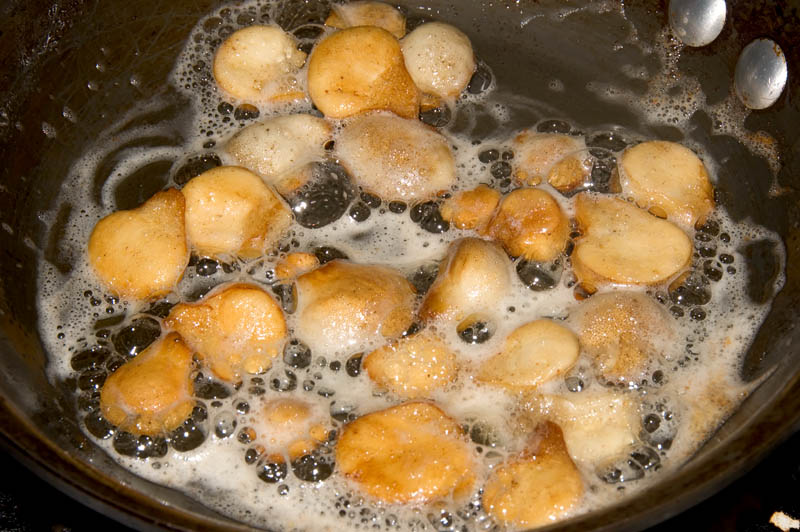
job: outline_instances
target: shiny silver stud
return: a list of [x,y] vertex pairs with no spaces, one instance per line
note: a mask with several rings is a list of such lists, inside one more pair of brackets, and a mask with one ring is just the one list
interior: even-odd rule
[[705,46],[716,39],[724,27],[727,9],[725,0],[670,0],[668,9],[670,26],[677,37],[686,45],[696,47]]
[[745,106],[751,109],[764,109],[773,104],[780,96],[787,82],[788,72],[786,58],[779,45],[770,39],[763,38],[755,40],[746,46],[740,54],[735,70],[734,79],[735,91]]

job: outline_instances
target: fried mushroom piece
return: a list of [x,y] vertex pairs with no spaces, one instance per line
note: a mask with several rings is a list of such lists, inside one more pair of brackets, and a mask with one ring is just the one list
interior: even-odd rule
[[609,381],[637,383],[653,371],[652,364],[658,353],[671,344],[674,338],[674,331],[671,326],[672,318],[661,306],[641,292],[620,291],[595,295],[577,307],[570,318],[576,326],[582,347],[592,357],[601,376]]
[[121,366],[105,380],[100,395],[100,409],[107,420],[121,429],[136,435],[148,435],[153,436],[171,431],[181,425],[190,415],[194,406],[192,396],[192,353],[177,333],[170,333],[149,346],[134,358]]
[[403,398],[412,399],[428,396],[432,391],[445,388],[455,380],[457,371],[456,356],[436,335],[426,329],[420,333],[399,339],[370,353],[363,361],[363,366],[372,381],[379,386]]
[[568,454],[561,429],[558,425],[545,421],[536,428],[525,451],[518,457],[498,466],[491,474],[484,487],[483,504],[489,514],[503,525],[518,528],[530,528],[550,524],[566,516],[576,506],[583,496],[584,486],[580,473]]
[[513,256],[521,256],[528,260],[543,262],[552,261],[564,250],[569,233],[569,221],[554,198],[543,190],[531,188],[521,188],[513,191],[503,198],[497,211],[485,229],[481,233],[501,242],[508,253]]
[[402,275],[388,267],[356,264],[340,260],[334,260],[321,267],[297,278],[297,302],[295,334],[314,351],[344,349],[398,337],[412,325],[415,300],[414,288]]
[[277,189],[282,195],[287,196],[304,183],[304,179],[297,179],[297,174],[310,163],[325,160],[325,145],[331,138],[331,126],[326,120],[306,114],[294,114],[285,116],[275,117],[246,127],[237,133],[226,145],[226,151],[231,154],[239,164],[260,175],[269,184]]
[[425,402],[410,402],[362,416],[343,428],[336,449],[336,460],[340,472],[355,483],[361,491],[383,502],[393,504],[424,503],[452,496],[458,499],[468,494],[474,482],[474,459],[458,424],[435,405]]
[[437,276],[426,295],[419,311],[420,319],[427,322],[439,319],[461,321],[469,315],[484,313],[498,307],[498,303],[509,293],[511,280],[511,263],[504,251],[496,243],[476,238],[462,238],[451,243],[446,256],[441,263]]
[[319,260],[314,254],[302,252],[289,253],[289,254],[277,264],[274,271],[275,275],[275,279],[280,281],[294,278],[319,266]]
[[131,210],[117,211],[100,220],[93,229],[88,242],[88,257],[90,265],[105,287],[114,294],[124,298],[141,299],[151,299],[169,293],[180,280],[189,261],[189,250],[186,237],[184,196],[174,188],[156,194],[139,207]]
[[332,4],[330,13],[325,22],[327,26],[339,29],[361,26],[375,26],[385,29],[398,39],[402,38],[405,34],[406,21],[404,16],[397,8],[380,2],[366,1],[357,1],[343,4]]
[[281,308],[268,293],[256,285],[239,283],[226,285],[214,290],[198,303],[181,303],[175,306],[164,321],[164,327],[177,331],[218,378],[228,382],[236,382],[244,371],[253,374],[265,372],[271,365],[272,361],[281,351],[287,337],[287,327]]
[[263,448],[263,452],[270,460],[282,463],[287,455],[291,462],[311,453],[323,442],[327,440],[328,432],[325,425],[325,418],[322,412],[317,411],[312,404],[296,399],[281,398],[269,401],[260,407],[254,424],[256,433],[256,442]]
[[627,149],[622,155],[620,163],[620,183],[623,194],[632,198],[640,206],[675,221],[691,226],[704,221],[714,208],[713,191],[706,168],[698,156],[691,150],[679,144],[665,141],[648,141]]
[[182,190],[186,203],[186,230],[193,249],[200,255],[215,257],[226,255],[234,255],[246,258],[259,257],[278,240],[291,223],[291,213],[281,199],[255,174],[244,168],[232,166],[221,166],[207,171],[189,181]]
[[236,31],[225,40],[215,54],[213,64],[213,75],[218,85],[234,98],[251,102],[278,101],[303,99],[305,95],[295,76],[305,62],[306,54],[298,49],[295,40],[278,26],[253,25]]
[[475,189],[456,193],[442,203],[440,210],[442,218],[458,228],[480,230],[489,222],[501,198],[500,193],[484,184],[480,184]]
[[421,24],[405,37],[401,43],[406,67],[417,87],[424,93],[431,94],[446,100],[454,100],[467,86],[476,68],[473,51],[469,38],[458,29],[448,24],[437,22]]
[[580,138],[567,135],[536,132],[534,128],[518,133],[513,142],[516,179],[524,184],[535,185],[546,179],[556,188],[562,192],[568,191],[582,183],[590,173],[580,153],[585,149],[585,142]]
[[668,221],[660,219],[637,207],[620,199],[582,193],[576,197],[576,216],[582,235],[577,241],[571,258],[576,276],[586,286],[591,289],[605,283],[614,283],[632,285],[655,285],[669,280],[689,265],[693,250],[692,242],[680,228]]
[[482,364],[477,376],[478,380],[489,384],[503,387],[513,391],[528,391],[568,371],[576,362],[580,348],[578,339],[572,331],[548,319],[540,319],[518,327],[506,338],[502,350]]
[[420,99],[419,92],[406,68],[400,44],[394,36],[384,29],[373,26],[359,26],[338,31],[323,39],[314,49],[309,60],[308,71],[308,88],[312,101],[326,117],[344,118],[372,110],[387,110],[406,118],[417,118]]
[[455,161],[446,138],[431,128],[416,120],[405,119],[386,113],[375,113],[354,118],[346,124],[337,137],[334,152],[340,163],[363,189],[388,201],[412,202],[431,198],[441,191],[449,189],[456,180]]

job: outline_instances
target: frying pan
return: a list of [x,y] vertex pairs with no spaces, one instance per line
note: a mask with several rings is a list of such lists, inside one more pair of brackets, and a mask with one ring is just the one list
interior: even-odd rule
[[[776,140],[781,163],[778,171],[738,139],[718,128],[708,111],[693,110],[682,130],[670,124],[643,121],[625,102],[600,97],[590,83],[613,84],[633,96],[645,95],[654,81],[647,76],[626,76],[623,66],[636,65],[651,73],[662,68],[662,57],[644,52],[666,25],[665,5],[655,1],[597,3],[587,11],[574,1],[464,1],[428,0],[424,6],[402,1],[410,16],[429,16],[451,22],[469,34],[478,57],[488,64],[500,88],[548,103],[547,109],[520,109],[509,127],[527,126],[546,118],[567,119],[588,128],[622,126],[650,137],[699,143],[719,162],[716,187],[719,201],[735,220],[750,220],[779,233],[787,249],[786,282],[740,368],[745,381],[764,381],[689,462],[653,487],[614,506],[555,525],[564,530],[636,530],[659,522],[708,497],[755,465],[768,451],[797,429],[800,418],[800,330],[796,327],[800,300],[799,240],[800,108],[794,66],[800,65],[800,20],[796,4],[729,1],[729,18],[720,37],[706,48],[681,50],[673,46],[675,75],[695,77],[710,105],[728,98],[737,53],[754,37],[770,36],[789,54],[789,84],[774,107],[749,114],[743,123],[749,132],[765,131]],[[0,440],[7,451],[72,497],[135,528],[179,530],[250,529],[210,510],[182,494],[144,480],[121,468],[82,433],[70,381],[50,382],[44,373],[49,360],[40,338],[56,333],[38,329],[36,301],[37,260],[47,261],[67,273],[81,250],[62,243],[63,229],[76,207],[61,203],[59,190],[75,159],[137,101],[164,94],[165,80],[194,23],[216,6],[208,0],[170,1],[8,0],[0,8],[0,214]],[[759,241],[740,249],[748,261],[748,294],[754,300],[765,304],[773,294],[778,265],[775,242]],[[166,184],[171,161],[143,170],[118,201],[118,209],[136,205]],[[290,15],[316,21],[328,11],[323,2],[293,2]],[[44,223],[43,212],[56,212],[55,223]],[[160,141],[181,143],[179,131]],[[564,90],[552,91],[552,80],[559,80]],[[494,127],[479,121],[475,129]]]

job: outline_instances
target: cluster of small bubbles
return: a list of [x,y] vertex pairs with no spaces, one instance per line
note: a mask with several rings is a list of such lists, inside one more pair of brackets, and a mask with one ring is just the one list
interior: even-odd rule
[[457,334],[461,340],[468,344],[480,344],[484,343],[490,339],[494,332],[494,328],[489,321],[479,316],[469,316],[457,325]]
[[228,438],[234,434],[238,423],[235,415],[229,411],[220,411],[215,416],[212,424],[213,426],[215,436],[220,439]]
[[643,406],[642,426],[639,435],[639,439],[651,448],[664,453],[670,449],[677,432],[678,424],[678,420],[673,411],[664,400],[655,403],[647,402]]
[[311,364],[312,356],[311,350],[306,344],[297,339],[292,339],[286,343],[283,352],[283,361],[289,366],[293,368],[300,369],[306,368]]
[[415,204],[410,210],[410,217],[413,222],[417,224],[423,229],[428,232],[436,234],[445,232],[449,230],[450,226],[449,222],[443,219],[439,207],[439,203],[435,201],[429,201]]
[[355,197],[356,193],[347,173],[342,167],[332,162],[314,163],[312,171],[312,178],[292,195],[288,200],[297,223],[304,227],[313,229],[323,227],[337,220],[345,213]]
[[222,161],[218,155],[214,153],[205,153],[190,157],[180,164],[174,173],[172,179],[175,184],[179,186],[185,185],[189,180],[209,170],[222,165]]
[[550,290],[556,287],[561,279],[563,271],[563,266],[559,260],[548,263],[540,263],[523,259],[518,259],[515,269],[521,282],[531,290],[539,292]]
[[448,125],[452,119],[452,111],[448,106],[444,104],[434,108],[421,111],[419,115],[419,120],[424,123],[433,127],[442,128]]
[[632,452],[625,458],[620,460],[599,473],[600,478],[605,482],[610,484],[623,483],[642,479],[648,471],[657,471],[660,467],[661,459],[657,451],[647,446],[641,446]]
[[439,267],[438,262],[432,262],[418,266],[415,270],[414,270],[409,279],[415,289],[418,296],[423,296],[428,291],[438,275]]
[[541,133],[548,133],[567,134],[571,132],[572,126],[566,121],[555,119],[540,121],[536,126],[536,130]]
[[257,468],[257,475],[259,479],[269,484],[275,484],[285,479],[288,473],[288,469],[286,463],[282,461],[272,460],[266,458],[259,461]]
[[168,440],[173,449],[179,452],[186,452],[197,448],[205,441],[207,434],[204,422],[207,418],[207,411],[204,405],[200,403],[194,407],[192,414],[182,425],[170,433]]
[[294,372],[287,370],[276,370],[271,375],[269,379],[271,389],[280,392],[288,392],[297,388],[297,378]]
[[291,282],[286,283],[276,283],[271,286],[272,293],[277,297],[283,311],[288,314],[292,314],[295,312],[297,305],[297,292],[295,283]]
[[485,421],[480,420],[478,421],[473,421],[468,428],[468,433],[471,439],[475,444],[486,447],[493,448],[497,447],[500,444],[501,440],[500,434],[496,427]]
[[298,479],[308,482],[318,482],[323,481],[330,477],[333,472],[334,465],[331,459],[327,456],[317,452],[303,456],[292,462],[292,471]]
[[321,265],[325,264],[333,260],[340,259],[346,260],[349,258],[343,251],[331,246],[321,246],[314,248],[313,253]]
[[202,372],[198,372],[193,380],[194,396],[201,399],[211,400],[216,399],[224,399],[230,397],[232,393],[228,385],[215,379],[211,376],[205,376]]
[[165,456],[168,451],[168,447],[167,439],[163,436],[135,435],[127,431],[117,430],[113,437],[113,448],[120,454],[124,456],[129,456],[142,459],[151,458],[159,458]]

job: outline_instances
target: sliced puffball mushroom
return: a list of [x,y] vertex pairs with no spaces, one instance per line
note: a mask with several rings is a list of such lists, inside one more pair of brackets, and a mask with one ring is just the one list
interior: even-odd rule
[[514,154],[515,176],[520,182],[531,185],[539,184],[544,180],[549,180],[552,171],[553,186],[561,191],[568,190],[583,182],[589,172],[584,161],[585,155],[585,143],[582,138],[559,134],[538,133],[533,128],[522,132],[515,137],[513,144]]
[[460,498],[467,494],[474,482],[474,464],[470,450],[457,423],[436,406],[425,402],[409,402],[380,411],[367,414],[344,426],[336,448],[336,462],[341,473],[353,481],[361,491],[383,502],[393,504],[424,503],[450,497]]
[[482,234],[501,242],[510,255],[523,257],[528,260],[543,262],[552,261],[564,250],[569,233],[569,221],[554,198],[542,189],[522,188],[513,191],[501,201],[499,208]]
[[328,431],[325,425],[325,413],[316,405],[292,398],[281,398],[268,401],[260,407],[254,416],[253,426],[256,436],[256,441],[270,461],[283,462],[284,456],[288,456],[289,460],[293,461],[312,453],[323,442],[327,439]]
[[516,528],[532,528],[552,523],[565,517],[579,502],[583,496],[584,486],[580,473],[568,454],[561,429],[553,422],[544,422],[538,426],[532,435],[528,448],[518,457],[500,465],[490,474],[483,491],[483,506],[492,517],[504,525]]
[[441,217],[458,229],[473,229],[480,230],[487,224],[492,217],[501,197],[500,193],[484,184],[482,184],[472,190],[459,192],[444,201],[440,209]]
[[284,280],[291,279],[310,271],[319,266],[319,260],[314,254],[302,252],[290,253],[284,258],[279,261],[274,270],[276,280]]
[[454,158],[446,138],[417,120],[404,119],[387,113],[376,113],[354,118],[347,123],[336,138],[335,153],[340,162],[363,189],[388,201],[400,201],[409,202],[431,198],[438,192],[449,189],[456,179]]
[[239,164],[260,175],[283,195],[288,195],[305,181],[299,182],[294,175],[309,163],[325,160],[325,144],[331,139],[331,126],[326,120],[306,114],[295,114],[272,118],[246,127],[237,133],[226,145],[226,149]]
[[664,351],[668,351],[674,337],[671,317],[660,305],[644,294],[630,291],[620,291],[598,294],[579,304],[571,314],[570,320],[576,325],[583,348],[592,357],[599,372],[606,380],[637,383],[651,373],[653,363]]
[[122,365],[105,380],[100,395],[100,407],[105,419],[122,429],[137,435],[144,434],[151,436],[171,431],[183,423],[190,415],[194,406],[192,395],[192,353],[177,334],[172,333],[150,345],[133,359]]
[[282,200],[255,174],[244,168],[231,166],[222,166],[207,171],[189,181],[182,190],[186,203],[186,230],[192,247],[198,254],[207,256],[234,255],[249,258],[260,256],[278,240],[291,223],[291,213]]
[[394,36],[386,30],[373,26],[359,26],[338,31],[322,40],[314,49],[309,60],[308,73],[308,88],[312,101],[326,117],[343,118],[372,110],[387,110],[405,118],[417,118],[420,98],[419,92],[406,68],[400,44]]
[[297,280],[297,305],[295,334],[311,348],[312,352],[329,350],[350,349],[360,345],[381,342],[386,338],[397,338],[412,325],[415,300],[414,287],[399,273],[387,267],[355,264],[339,260],[334,260],[315,270],[300,276]]
[[576,217],[583,235],[577,242],[571,258],[575,272],[581,282],[591,287],[606,283],[653,285],[667,281],[689,265],[693,249],[691,240],[680,228],[670,222],[656,217],[630,203],[616,198],[599,196],[582,193],[576,197]]
[[513,391],[522,391],[533,390],[538,386],[568,371],[576,362],[580,350],[578,339],[572,331],[548,319],[541,319],[526,324],[516,329],[506,338],[501,351],[482,364],[477,376],[480,381],[506,388]]
[[706,168],[698,156],[691,150],[679,144],[665,141],[648,141],[627,149],[622,155],[620,163],[620,183],[623,194],[632,198],[637,204],[658,214],[662,214],[672,220],[691,226],[704,221],[714,208],[713,191]]
[[164,322],[165,327],[177,331],[218,378],[233,383],[244,373],[262,373],[270,367],[273,359],[281,352],[287,336],[287,328],[282,310],[272,296],[256,285],[244,284],[232,284],[216,289],[198,303],[180,303],[174,307]]
[[464,238],[451,243],[446,256],[441,263],[437,277],[426,295],[419,312],[419,318],[426,322],[439,319],[461,321],[468,315],[487,312],[498,307],[498,303],[509,293],[511,278],[511,263],[504,251],[495,243],[475,238]]
[[404,16],[397,8],[380,2],[366,1],[357,1],[344,4],[332,4],[330,13],[324,25],[339,29],[361,26],[376,26],[386,30],[399,39],[405,35],[405,27],[406,21]]
[[185,197],[174,188],[157,193],[137,209],[116,212],[100,220],[94,228],[88,242],[88,257],[93,270],[108,290],[122,298],[149,299],[169,293],[180,280],[189,261],[189,257],[184,216],[185,212]]
[[418,88],[423,92],[437,96],[443,99],[453,100],[466,88],[476,68],[476,64],[470,40],[465,34],[453,26],[438,22],[429,22],[417,27],[402,40],[402,48],[406,67]]
[[363,361],[363,366],[372,381],[382,388],[404,398],[418,398],[429,396],[432,391],[445,388],[455,380],[457,370],[456,356],[437,336],[426,329],[420,333],[397,340],[370,353]]
[[255,25],[236,31],[225,40],[215,54],[213,65],[213,75],[218,85],[226,92],[235,98],[253,102],[302,99],[304,95],[302,88],[294,77],[305,62],[306,54],[298,49],[295,40],[278,26]]

